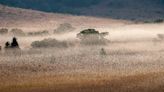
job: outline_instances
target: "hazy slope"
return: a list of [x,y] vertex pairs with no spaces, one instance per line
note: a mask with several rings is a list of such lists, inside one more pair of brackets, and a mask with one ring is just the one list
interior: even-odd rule
[[82,1],[76,0],[1,0],[0,3],[1,4],[7,5],[10,6],[37,10],[49,12],[68,13],[72,14],[87,15],[104,17],[108,17],[121,19],[136,20],[153,20],[161,18],[164,18],[163,16],[164,14],[163,7],[164,9],[164,0],[80,0]]
[[14,8],[1,5],[0,6],[0,27],[27,27],[28,29],[33,28],[50,28],[54,29],[57,26],[62,23],[71,23],[73,26],[78,27],[98,27],[109,26],[107,27],[114,26],[123,25],[129,23],[129,22],[121,20],[116,20],[104,18],[89,17],[81,16],[76,16],[68,15],[53,13],[48,13],[31,10],[22,9],[18,8]]

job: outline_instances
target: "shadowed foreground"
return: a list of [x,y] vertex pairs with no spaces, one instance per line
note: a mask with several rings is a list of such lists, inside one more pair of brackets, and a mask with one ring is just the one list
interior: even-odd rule
[[[82,75],[84,74],[78,76],[70,75],[70,80],[64,76],[43,76],[39,78],[37,78],[38,82],[38,83],[29,84],[27,83],[20,85],[14,85],[2,88],[1,86],[0,92],[164,92],[164,73],[150,73],[148,74],[143,74],[127,76],[119,77],[112,77],[107,79],[107,75],[105,78],[104,75],[91,75],[89,76],[93,78],[84,79],[90,75]],[[51,83],[46,82],[45,83],[45,78],[51,81]],[[58,80],[59,81],[55,81],[57,78]],[[35,78],[34,81],[36,81]],[[52,83],[53,81],[55,82],[53,83]]]

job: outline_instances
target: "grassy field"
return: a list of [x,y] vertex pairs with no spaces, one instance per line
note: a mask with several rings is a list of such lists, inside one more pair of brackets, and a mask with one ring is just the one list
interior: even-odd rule
[[[142,41],[138,42],[113,42],[105,46],[98,45],[94,46],[82,46],[78,45],[73,47],[63,48],[53,48],[39,49],[25,50],[16,52],[4,53],[2,52],[0,55],[0,92],[163,92],[164,90],[164,51],[163,42],[159,42],[155,43],[151,41]],[[106,55],[101,55],[101,48],[105,48]]]
[[[164,42],[162,38],[160,39],[157,34],[164,34],[163,30],[164,30],[163,24],[131,24],[127,25],[106,27],[97,27],[96,29],[101,32],[109,32],[109,36],[105,37],[111,41],[108,45],[81,45],[75,35],[83,29],[78,29],[72,32],[61,34],[52,34],[45,36],[33,36],[17,37],[20,45],[21,51],[14,52],[16,51],[5,52],[3,49],[0,53],[0,92],[164,92]],[[60,41],[64,41],[72,43],[73,45],[67,47],[61,48],[47,48],[35,49],[30,46],[33,41],[42,40],[46,38],[54,38]],[[0,43],[3,47],[6,41],[11,41],[12,37],[9,33],[8,35],[1,35],[1,39]],[[102,48],[104,48],[105,54],[102,54]],[[25,32],[29,32],[27,28]]]
[[[4,7],[0,4],[0,28],[5,28],[9,29],[8,34],[4,35],[0,34],[0,46],[4,47],[5,43],[12,40],[13,35],[11,33],[11,29],[15,28],[22,29],[25,34],[27,34],[30,32],[36,32],[46,30],[49,32],[49,35],[43,36],[32,36],[26,35],[18,37],[18,41],[21,49],[21,51],[8,51],[6,53],[4,49],[0,51],[0,92],[164,92],[164,27],[164,23],[150,23],[136,22],[124,20],[118,20],[105,18],[101,18],[82,16],[75,16],[71,15],[61,14],[46,13],[37,11],[21,9],[18,8]],[[95,45],[85,46],[80,44],[79,39],[76,38],[76,35],[81,31],[89,28],[93,28],[100,32],[109,32],[109,35],[105,38],[111,41],[106,46],[100,45]],[[39,41],[46,38],[54,38],[59,41],[64,41],[72,43],[74,45],[63,48],[52,48],[32,49],[31,44],[34,41]],[[65,23],[70,23],[76,30],[68,32],[63,32],[60,34],[55,34],[54,30],[59,27],[59,25]],[[105,54],[102,53],[102,47],[104,50]],[[159,38],[158,34],[163,35]]]

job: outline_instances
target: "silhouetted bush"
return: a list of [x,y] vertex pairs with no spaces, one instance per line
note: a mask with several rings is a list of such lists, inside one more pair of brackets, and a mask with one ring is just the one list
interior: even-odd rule
[[12,29],[10,32],[13,34],[11,35],[18,36],[25,36],[26,35],[23,31],[23,30],[15,28],[16,29]]
[[43,31],[33,32],[26,33],[29,35],[27,36],[39,36],[48,35],[50,33],[46,30]]
[[72,25],[68,23],[63,23],[65,24],[60,24],[60,25],[56,30],[55,28],[54,33],[59,33],[68,32],[76,30],[75,29]]
[[87,29],[85,30],[84,30],[77,34],[77,38],[81,39],[81,43],[83,44],[90,45],[95,45],[99,44],[100,45],[104,45],[108,43],[110,41],[104,38],[104,37],[108,35],[108,32],[99,33],[99,31],[97,31],[94,29]]
[[16,38],[14,36],[11,44],[11,48],[19,48],[19,45]]
[[6,28],[2,28],[1,27],[0,32],[1,35],[8,34],[8,29]]
[[45,48],[52,47],[65,48],[71,46],[69,45],[73,45],[73,44],[66,41],[57,41],[59,40],[48,38],[50,39],[45,39],[41,41],[36,41],[32,42],[31,46],[34,48]]

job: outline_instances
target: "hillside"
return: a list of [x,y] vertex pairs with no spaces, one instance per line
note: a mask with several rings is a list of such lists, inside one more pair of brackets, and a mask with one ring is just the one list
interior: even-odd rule
[[114,18],[119,19],[138,20],[153,20],[161,18],[164,18],[163,16],[164,14],[163,7],[164,9],[164,0],[81,0],[83,1],[75,0],[1,0],[0,3],[1,4],[10,6],[23,8],[36,10],[48,12],[67,13],[69,14],[93,16],[106,17]]
[[0,18],[1,22],[0,23],[0,27],[25,27],[29,29],[32,28],[45,28],[43,29],[51,28],[53,29],[59,25],[59,24],[64,23],[69,23],[76,27],[98,27],[119,25],[123,25],[129,23],[129,22],[121,20],[117,20],[104,18],[88,17],[84,16],[76,16],[65,14],[52,13],[48,13],[32,10],[23,9],[10,7],[5,6],[1,5],[0,6]]

